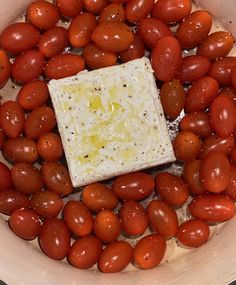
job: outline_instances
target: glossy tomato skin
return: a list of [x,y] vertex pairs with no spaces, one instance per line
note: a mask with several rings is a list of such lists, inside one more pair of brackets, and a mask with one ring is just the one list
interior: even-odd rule
[[212,23],[212,18],[210,14],[206,11],[204,10],[199,10],[193,12],[181,23],[177,29],[176,34],[176,36],[180,43],[183,49],[184,48],[193,48],[199,45],[208,35],[211,29]]
[[77,16],[81,12],[83,5],[82,0],[56,0],[55,3],[57,9],[61,15],[68,18]]
[[151,56],[151,61],[154,72],[157,79],[163,81],[169,81],[173,80],[176,75],[177,72],[181,65],[182,56],[181,53],[181,48],[179,42],[173,37],[167,36],[169,37],[162,37],[157,43],[152,51]]
[[189,247],[193,247],[196,248],[207,242],[209,237],[210,232],[209,227],[206,222],[196,219],[192,219],[181,224],[178,230],[177,235],[178,240],[184,245]]
[[38,30],[31,25],[27,23],[15,23],[6,27],[3,31],[0,36],[0,44],[3,49],[14,54],[24,52],[32,48],[39,42],[40,34]]
[[195,197],[188,206],[190,212],[193,217],[203,220],[207,222],[214,223],[223,222],[231,218],[235,215],[235,207],[233,201],[229,198],[224,195],[220,194],[204,194]]
[[2,130],[0,130],[0,149],[1,151],[3,147],[5,143],[5,141],[6,139],[4,134]]
[[145,173],[139,172],[135,172],[137,173],[133,173],[121,176],[116,179],[115,180],[113,184],[113,190],[117,197],[123,200],[141,200],[151,195],[154,189],[154,180],[152,176]]
[[230,181],[227,187],[226,188],[224,193],[230,198],[234,201],[236,201],[236,169],[235,165],[232,165],[231,163],[230,170]]
[[132,259],[133,249],[131,245],[127,242],[123,241],[114,241],[105,248],[100,256],[98,263],[98,266],[99,270],[105,273],[114,273],[122,271],[126,268],[131,261]]
[[16,102],[12,101],[5,101],[0,108],[0,125],[5,135],[11,138],[15,138],[19,137],[22,132],[24,127],[25,117],[24,112],[20,105]]
[[152,234],[146,236],[140,240],[139,241],[136,245],[134,249],[133,255],[133,259],[135,263],[139,268],[144,269],[150,269],[156,267],[162,260],[164,256],[166,249],[166,243],[164,239],[164,238],[157,234]]
[[85,269],[87,269],[91,267],[96,264],[102,252],[102,244],[100,240],[97,237],[93,236],[87,236],[81,238],[73,243],[70,250],[67,258],[69,263],[78,268]]
[[140,21],[142,19],[148,16],[150,13],[154,4],[154,0],[131,0],[129,1],[128,1],[125,8],[125,12],[126,20],[131,23],[136,23]]
[[36,238],[39,234],[40,233],[41,225],[40,220],[36,213],[32,210],[28,209],[21,208],[23,209],[16,209],[11,215],[9,221],[9,225],[12,231],[18,236],[23,239],[28,240],[32,240]]
[[0,192],[3,191],[10,189],[13,187],[13,183],[11,177],[11,172],[8,166],[2,162],[0,162]]
[[166,203],[160,200],[153,200],[148,204],[147,209],[147,211],[149,222],[153,230],[162,236],[163,238],[168,239],[172,238],[172,237],[176,236],[177,231],[178,227],[178,219],[175,210],[174,210]]
[[236,69],[234,69],[232,73],[232,74],[231,78],[232,84],[234,91],[236,91]]
[[50,218],[46,220],[45,220],[42,226],[39,237],[39,243],[42,250],[45,254],[51,258],[56,260],[60,260],[67,256],[68,252],[69,252],[70,246],[71,236],[68,228],[66,224],[63,220],[56,218]]
[[96,15],[100,14],[103,9],[105,8],[108,3],[108,1],[106,0],[83,0],[83,5],[84,7],[87,11]]
[[1,70],[0,75],[0,88],[2,88],[7,82],[10,76],[11,72],[11,65],[8,57],[5,51],[1,49],[0,50],[0,66]]
[[125,11],[123,5],[116,3],[112,3],[108,5],[101,11],[98,21],[99,24],[105,22],[124,22],[125,20]]

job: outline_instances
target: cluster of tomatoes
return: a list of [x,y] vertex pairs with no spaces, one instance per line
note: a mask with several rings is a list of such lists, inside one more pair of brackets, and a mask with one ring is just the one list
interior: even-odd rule
[[[0,107],[0,148],[5,158],[12,164],[11,168],[0,162],[0,212],[9,216],[9,227],[21,238],[31,240],[37,237],[42,251],[52,258],[59,260],[67,257],[68,262],[77,268],[91,268],[95,263],[102,272],[118,272],[126,268],[132,260],[141,270],[156,267],[163,259],[166,248],[166,240],[175,237],[185,246],[198,247],[209,239],[209,224],[223,222],[233,217],[235,213],[236,187],[236,148],[235,144],[236,110],[236,57],[227,57],[234,43],[231,33],[220,31],[208,35],[212,26],[212,18],[208,12],[203,10],[191,12],[192,6],[191,0],[140,0],[55,0],[54,4],[44,1],[36,1],[29,6],[26,15],[26,21],[10,25],[0,34],[0,87],[4,86],[10,77],[21,86],[16,101],[6,101]],[[150,59],[157,79],[161,84],[160,96],[164,111],[169,120],[175,120],[184,109],[185,113],[179,124],[180,131],[172,142],[177,159],[184,163],[183,175],[179,176],[166,172],[158,173],[155,177],[143,172],[132,173],[116,178],[110,187],[102,183],[94,183],[83,188],[80,198],[65,203],[64,197],[73,192],[68,170],[63,162],[63,149],[60,137],[56,131],[56,118],[50,103],[47,80],[63,78],[77,73],[85,68],[94,69],[110,66],[144,56],[145,50],[150,51]],[[179,225],[175,209],[187,202],[189,195],[193,197],[187,208],[193,218]],[[120,238],[122,233],[127,237],[138,237],[138,241],[134,247]],[[182,57],[182,49],[196,49],[198,54]],[[67,24],[68,28],[57,25],[60,19]],[[148,227],[153,231],[142,238]],[[141,202],[149,200],[146,210]],[[155,192],[157,197],[150,201]],[[82,49],[82,55],[75,52]],[[72,237],[76,240],[71,244]]]

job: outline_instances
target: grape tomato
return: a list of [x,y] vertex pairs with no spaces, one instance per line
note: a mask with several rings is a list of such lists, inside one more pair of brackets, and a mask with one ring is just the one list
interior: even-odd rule
[[55,3],[57,9],[62,16],[70,18],[73,17],[77,16],[81,12],[82,8],[83,5],[82,0],[56,0]]
[[125,11],[123,5],[116,3],[112,3],[108,5],[101,11],[98,21],[99,24],[105,22],[124,22],[125,20]]
[[8,166],[2,162],[0,162],[0,192],[3,191],[10,189],[13,187],[13,184],[11,176],[11,172]]
[[4,86],[7,82],[10,77],[11,71],[11,66],[10,61],[8,57],[8,56],[4,50],[0,49],[0,81],[0,88],[4,87]]
[[136,23],[138,22],[149,15],[151,11],[155,1],[153,0],[129,0],[126,5],[125,8],[125,16],[127,21],[131,23]]
[[84,7],[87,11],[96,15],[100,14],[101,11],[105,8],[108,3],[108,1],[106,0],[83,0],[83,5]]

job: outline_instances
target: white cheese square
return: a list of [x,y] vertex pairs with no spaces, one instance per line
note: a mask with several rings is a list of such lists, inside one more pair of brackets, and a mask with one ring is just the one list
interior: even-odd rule
[[147,168],[174,161],[175,159],[164,115],[150,62],[147,58],[141,58],[127,63],[88,72],[82,72],[75,76],[63,79],[49,81],[49,88],[52,101],[55,111],[58,125],[73,186],[78,187],[97,181],[104,180],[122,174]]

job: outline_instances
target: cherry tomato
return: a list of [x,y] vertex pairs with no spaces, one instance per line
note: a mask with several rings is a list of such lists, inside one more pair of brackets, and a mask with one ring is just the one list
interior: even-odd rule
[[63,206],[63,201],[60,196],[56,193],[51,191],[45,190],[44,191],[40,191],[36,193],[34,193],[30,201],[30,205],[33,210],[41,217],[45,218],[54,217],[58,216]]
[[12,67],[12,75],[14,79],[18,82],[22,83],[26,83],[38,78],[42,73],[43,72],[44,64],[44,59],[43,55],[40,51],[36,50],[29,50],[24,53],[18,56],[15,60]]
[[39,0],[34,2],[29,6],[27,13],[27,17],[28,21],[36,27],[40,29],[46,30],[56,25],[59,20],[59,14],[55,6],[47,1],[43,1]]
[[199,171],[200,171],[201,161],[195,159],[189,162],[188,162],[184,165],[183,176],[184,179],[188,185],[189,189],[190,190],[192,194],[197,195],[206,192],[206,189],[203,184],[200,178]]
[[83,3],[82,0],[56,0],[55,3],[57,9],[62,16],[70,18],[70,17],[74,17],[78,15],[82,10]]
[[125,11],[122,5],[120,4],[114,3],[112,3],[108,5],[101,11],[98,21],[99,25],[100,23],[109,22],[124,22],[125,20]]
[[5,139],[6,139],[4,134],[2,130],[0,130],[0,150],[2,150],[5,143]]
[[19,191],[17,190],[7,190],[3,191],[0,191],[0,212],[6,215],[10,215],[17,209],[25,208],[29,207],[30,202],[27,196]]
[[94,221],[94,229],[93,227],[94,232],[99,239],[105,242],[111,242],[115,240],[120,235],[121,231],[121,224],[119,219],[116,214],[109,210],[101,210],[97,215]]
[[79,55],[75,54],[71,54],[65,53],[67,54],[60,54],[53,57],[48,61],[45,67],[45,74],[48,78],[53,79],[58,79],[67,77],[72,76],[83,70],[84,70],[85,64],[84,59]]
[[63,209],[63,217],[67,224],[69,228],[75,235],[80,236],[85,236],[92,232],[93,226],[93,218],[91,213],[89,209],[86,205],[81,202],[77,201],[71,201],[67,202]]
[[69,263],[78,268],[83,269],[87,269],[91,267],[96,264],[102,252],[102,244],[100,240],[97,237],[93,236],[87,236],[79,239],[74,242],[70,250],[67,258]]
[[177,232],[178,226],[178,219],[175,211],[166,203],[160,200],[153,200],[148,204],[147,208],[147,212],[149,220],[150,226],[151,224],[152,229],[162,236],[163,238],[168,239],[169,239],[175,236]]
[[191,4],[192,0],[158,0],[155,4],[152,10],[151,15],[153,17],[161,20],[166,23],[170,23],[179,22],[185,18],[190,14],[192,8]]
[[193,48],[199,45],[208,35],[211,29],[212,25],[212,18],[210,14],[206,11],[202,10],[198,10],[193,12],[181,23],[177,29],[176,34],[176,36],[180,43],[183,49],[184,48]]
[[4,134],[9,137],[11,138],[15,138],[19,137],[22,132],[24,128],[25,117],[24,112],[20,105],[16,102],[12,101],[6,101],[0,108],[0,125]]
[[185,92],[183,87],[179,80],[174,79],[174,80],[167,82],[164,83],[161,87],[160,93],[160,97],[162,105],[164,112],[169,119],[172,120],[176,119],[180,114],[184,107],[185,101]]
[[85,205],[93,211],[100,211],[104,209],[107,210],[113,210],[118,204],[118,200],[116,196],[110,188],[104,184],[100,183],[92,183],[92,184],[85,186],[82,193],[82,200]]
[[71,181],[68,170],[66,167],[61,164],[57,162],[44,162],[43,167],[42,165],[41,171],[44,181],[45,184],[48,189],[57,193],[62,196],[63,196],[67,195],[73,191],[73,189]]
[[230,198],[234,201],[236,201],[236,167],[233,165],[231,165],[230,168],[230,181],[227,187],[226,188],[224,193]]
[[151,195],[154,189],[154,180],[152,176],[145,173],[139,172],[135,172],[137,173],[132,173],[118,177],[114,182],[113,185],[113,190],[117,197],[124,200],[141,200]]
[[131,30],[126,24],[119,22],[106,22],[102,23],[97,26],[92,34],[92,39],[95,43],[95,44],[101,48],[105,51],[114,52],[120,52],[124,51],[129,48],[132,43],[134,39],[134,38],[133,34]]
[[162,172],[157,174],[155,178],[156,184],[156,191],[167,204],[174,206],[178,206],[182,205],[186,202],[189,195],[188,187],[187,185],[182,178],[170,173],[164,172]]
[[227,32],[222,31],[218,31],[209,35],[199,46],[198,49],[198,55],[204,56],[208,58],[213,61],[217,59],[218,58],[225,56],[229,53],[233,46],[234,40],[231,34]]
[[83,52],[83,57],[85,61],[86,65],[88,65],[90,68],[95,69],[102,68],[115,65],[117,61],[117,54],[105,51],[104,51],[91,42],[92,43],[90,43],[84,47]]
[[230,153],[230,158],[233,163],[236,164],[236,146],[235,144],[232,148],[232,151]]
[[150,13],[154,4],[154,0],[131,0],[129,1],[128,1],[125,8],[125,12],[126,20],[131,23],[136,23],[140,21],[142,19],[148,16]]
[[122,271],[128,266],[132,259],[133,248],[132,247],[128,242],[122,241],[115,241],[113,242],[107,246],[101,254],[98,262],[98,266],[99,270],[105,273],[114,273]]
[[38,30],[31,25],[27,23],[15,23],[8,26],[4,29],[0,36],[0,44],[3,49],[9,52],[14,53],[19,53],[24,52],[32,48],[39,42],[40,34]]
[[156,267],[162,260],[164,256],[166,249],[166,243],[164,239],[160,235],[156,234],[152,234],[144,237],[140,240],[139,240],[134,249],[133,255],[133,259],[135,263],[139,268],[144,269],[150,269]]
[[128,49],[120,53],[120,58],[122,62],[126,62],[139,58],[143,57],[145,53],[145,48],[143,43],[140,37],[136,34],[134,34],[134,39],[132,43]]
[[177,235],[178,240],[184,245],[190,247],[194,247],[196,248],[207,242],[209,237],[210,232],[209,227],[206,222],[196,219],[192,219],[181,224],[178,230]]
[[164,81],[169,81],[173,80],[177,72],[181,65],[181,59],[182,57],[181,52],[181,48],[178,42],[174,37],[169,36],[167,37],[162,37],[157,43],[152,51],[151,56],[151,60],[152,66],[154,70],[155,75],[159,80]]
[[70,249],[70,242],[71,238],[69,230],[65,222],[62,220],[55,218],[50,218],[46,220],[45,220],[42,226],[39,237],[39,243],[42,250],[46,255],[53,259],[60,260],[67,256],[68,253]]
[[68,44],[68,40],[67,31],[65,28],[56,26],[49,29],[41,36],[38,47],[45,57],[49,58],[64,51]]
[[209,70],[211,65],[209,60],[205,57],[194,55],[190,56],[187,56],[182,59],[182,64],[179,71],[178,76],[179,80],[183,83],[193,82],[198,80],[203,77],[207,74]]
[[192,132],[188,131],[182,131],[177,134],[177,135],[174,140],[173,145],[175,155],[178,160],[183,161],[190,161],[198,157],[199,154],[201,149],[201,141],[197,135]]
[[108,2],[107,0],[83,0],[83,5],[84,7],[87,11],[96,15],[100,14],[103,9],[107,6]]
[[186,93],[185,107],[185,111],[187,112],[200,111],[204,110],[209,107],[214,98],[218,95],[219,87],[219,85],[217,81],[211,77],[205,76],[207,77],[203,77],[195,82],[188,90],[187,95]]
[[229,198],[224,195],[220,194],[204,194],[195,197],[188,206],[190,212],[193,217],[212,223],[223,222],[233,217],[235,213],[235,207],[233,201]]
[[2,88],[7,82],[10,76],[11,70],[11,65],[8,57],[5,51],[0,49],[0,88]]
[[11,175],[13,183],[16,189],[26,194],[32,194],[39,191],[43,188],[44,184],[43,185],[43,180],[40,173],[38,169],[31,164],[22,162],[23,163],[16,163],[11,169]]
[[122,228],[125,233],[130,236],[141,235],[145,232],[148,226],[148,217],[142,205],[136,201],[127,201],[122,204],[122,205],[119,211],[119,216],[121,220]]
[[39,234],[41,228],[41,224],[39,218],[35,212],[33,210],[27,209],[21,208],[23,209],[16,209],[11,215],[9,221],[9,225],[12,231],[18,236],[23,239],[28,240],[32,240],[36,238]]
[[70,43],[73,47],[82,48],[80,47],[85,47],[91,40],[91,36],[97,24],[97,22],[95,16],[91,13],[82,13],[74,18],[71,23],[69,28],[68,35]]
[[10,168],[9,170],[8,166],[1,162],[0,163],[0,194],[2,190],[3,191],[4,191],[12,188],[13,186],[13,181],[12,183]]
[[18,102],[21,107],[26,110],[32,110],[43,105],[48,99],[49,97],[49,91],[46,82],[41,80],[35,80],[30,82],[23,85],[18,94]]
[[36,143],[32,140],[28,138],[22,137],[18,137],[20,138],[12,139],[8,139],[5,144],[3,148],[3,153],[6,158],[10,161],[14,163],[23,162],[34,163],[38,158],[38,154],[37,147]]
[[233,69],[232,76],[232,85],[234,89],[235,92],[236,90],[236,68],[234,71]]
[[28,116],[26,120],[24,128],[25,134],[28,138],[37,139],[41,135],[52,130],[56,125],[56,121],[55,114],[52,108],[46,106],[42,106],[33,110]]
[[153,18],[148,17],[148,18],[141,19],[138,26],[138,33],[141,37],[146,47],[150,48],[148,49],[153,49],[159,40],[159,39],[163,37],[172,36],[172,32],[168,26],[163,22],[160,20]]

